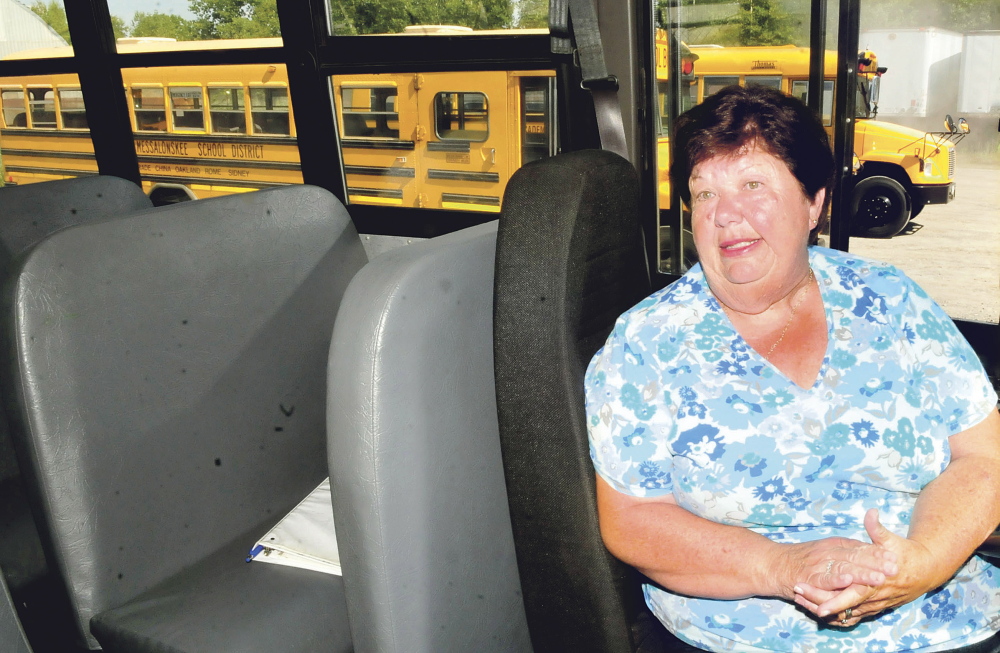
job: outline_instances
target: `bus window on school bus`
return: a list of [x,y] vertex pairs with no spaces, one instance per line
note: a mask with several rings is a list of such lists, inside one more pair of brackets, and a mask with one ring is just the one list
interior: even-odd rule
[[84,101],[76,75],[44,76],[37,76],[7,78],[0,80],[0,151],[3,157],[3,180],[5,184],[28,183],[96,173],[96,162],[86,118]]
[[[302,182],[285,68],[282,64],[243,64],[219,66],[190,66],[180,70],[165,68],[123,69],[123,79],[132,101],[135,146],[144,188],[156,204],[204,198]],[[168,45],[157,42],[156,47],[161,50]]]
[[524,164],[558,152],[557,131],[554,116],[555,96],[554,71],[458,71],[454,72],[384,73],[361,75],[333,75],[332,82],[349,203],[486,212],[499,212],[504,188],[512,173]]

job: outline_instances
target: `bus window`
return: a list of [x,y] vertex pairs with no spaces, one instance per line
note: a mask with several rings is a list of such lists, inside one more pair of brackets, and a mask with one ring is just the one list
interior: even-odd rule
[[202,89],[198,87],[171,87],[169,91],[173,118],[173,126],[176,131],[205,131]]
[[243,87],[229,87],[225,88],[208,88],[211,127],[212,133],[246,133],[246,122],[244,92]]
[[[832,125],[832,116],[834,92],[834,81],[825,79],[824,83],[822,105],[822,118],[824,126],[828,127]],[[808,96],[809,84],[808,80],[793,80],[791,84],[791,95],[799,99],[804,102],[808,102]]]
[[166,131],[166,116],[164,98],[164,92],[162,88],[132,88],[131,92],[137,131]]
[[343,136],[347,138],[399,138],[399,117],[397,109],[397,89],[393,87],[352,87],[344,86],[341,88]]
[[24,90],[19,89],[4,89],[0,90],[0,105],[2,105],[2,110],[4,122],[4,126],[12,128],[27,128],[27,123],[25,107]]
[[32,127],[53,129],[57,126],[56,121],[54,93],[52,88],[28,88],[29,100],[29,109]]
[[708,97],[714,94],[723,88],[727,86],[739,84],[739,76],[706,76],[704,78],[704,84],[703,99]]
[[69,89],[58,89],[58,94],[61,120],[64,129],[88,129],[88,125],[82,91],[76,87]]
[[781,90],[781,84],[782,78],[779,76],[771,76],[747,75],[745,78],[745,85],[747,86],[756,85]]
[[550,77],[526,77],[521,79],[522,135],[522,165],[555,154],[552,105],[550,101],[555,92],[549,86],[554,83]]
[[253,134],[269,134],[290,135],[289,101],[287,88],[263,87],[251,87],[250,91],[251,113],[253,124]]
[[438,139],[483,142],[488,139],[488,101],[483,93],[475,92],[455,93],[437,93],[434,101],[435,119],[435,129]]

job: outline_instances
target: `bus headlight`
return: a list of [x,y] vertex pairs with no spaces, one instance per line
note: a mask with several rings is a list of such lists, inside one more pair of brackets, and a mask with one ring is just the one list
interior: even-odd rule
[[924,175],[933,177],[939,174],[936,169],[936,165],[932,159],[928,158],[923,160],[921,166],[921,170]]

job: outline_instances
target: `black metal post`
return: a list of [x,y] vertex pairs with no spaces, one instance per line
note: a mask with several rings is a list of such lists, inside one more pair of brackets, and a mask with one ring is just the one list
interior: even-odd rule
[[331,79],[320,73],[318,51],[328,38],[325,3],[321,0],[276,0],[284,45],[284,54],[287,66],[290,94],[293,107],[303,179],[305,183],[323,187],[338,197],[342,202],[347,203],[346,185],[342,170],[339,140],[335,119]]
[[809,85],[808,105],[816,114],[822,116],[823,85],[825,69],[826,32],[827,12],[827,0],[812,0],[811,5]]
[[139,169],[121,71],[116,61],[117,53],[110,13],[105,0],[67,0],[65,7],[75,55],[75,65],[84,98],[87,119],[100,174],[119,176],[141,185]]
[[830,233],[830,244],[832,248],[847,251],[851,227],[851,200],[855,181],[853,173],[853,145],[854,139],[857,47],[859,36],[860,10],[860,0],[840,0],[840,15],[838,35],[838,59],[835,107],[834,158],[837,169],[837,179],[832,204],[832,219]]

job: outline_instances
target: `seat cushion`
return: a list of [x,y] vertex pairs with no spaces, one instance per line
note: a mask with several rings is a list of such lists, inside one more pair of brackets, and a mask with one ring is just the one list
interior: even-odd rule
[[97,614],[91,621],[91,628],[105,652],[113,653],[304,653],[353,651],[342,579],[338,576],[259,562],[245,563],[247,552],[262,532],[240,538],[218,552],[120,607]]

